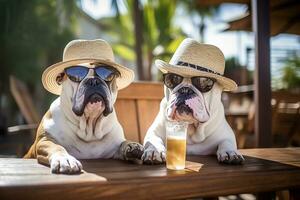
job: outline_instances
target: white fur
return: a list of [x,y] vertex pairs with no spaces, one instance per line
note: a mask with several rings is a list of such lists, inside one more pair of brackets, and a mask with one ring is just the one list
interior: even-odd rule
[[[216,83],[213,87],[211,91],[203,94],[206,102],[207,108],[210,114],[209,120],[204,123],[200,123],[196,129],[195,133],[188,134],[187,139],[187,155],[201,155],[218,154],[218,158],[219,156],[222,161],[224,155],[229,152],[232,152],[240,155],[237,151],[237,147],[235,137],[233,131],[227,122],[225,118],[224,109],[221,99],[222,88]],[[165,98],[161,102],[160,106],[160,110],[156,118],[151,126],[148,130],[145,137],[144,142],[144,146],[149,142],[156,148],[157,152],[165,152],[166,130],[165,124],[167,119],[167,107],[169,94],[170,90],[165,87]]]
[[52,171],[53,172],[57,172],[64,173],[68,172],[69,173],[73,173],[80,172],[82,169],[82,165],[77,159],[70,155],[61,155],[58,153],[54,153],[49,159],[50,167]]
[[117,151],[121,143],[125,140],[122,128],[117,119],[115,111],[106,117],[102,117],[101,119],[96,122],[95,131],[91,125],[86,123],[85,116],[77,117],[77,121],[71,121],[72,117],[68,117],[63,111],[64,110],[61,102],[61,98],[59,97],[51,104],[50,111],[52,115],[52,119],[45,119],[43,123],[45,130],[50,136],[54,138],[57,143],[62,146],[65,147],[68,153],[79,159],[100,158],[112,158]]
[[[74,114],[72,110],[72,99],[76,90],[77,90],[78,84],[74,83],[69,80],[63,81],[62,94],[50,105],[50,112],[52,117],[49,119],[45,118],[43,122],[43,126],[45,130],[50,137],[54,138],[57,143],[65,148],[69,154],[78,159],[105,158],[113,158],[116,154],[121,144],[125,139],[122,127],[118,121],[115,111],[114,109],[112,113],[105,117],[101,115],[101,116],[95,119],[88,116],[95,116],[96,115],[85,114],[79,117]],[[118,89],[114,88],[112,101],[115,102]]]

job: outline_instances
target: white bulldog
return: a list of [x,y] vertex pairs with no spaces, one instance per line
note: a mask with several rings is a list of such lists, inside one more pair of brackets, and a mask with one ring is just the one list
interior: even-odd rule
[[165,97],[161,100],[160,110],[156,118],[146,134],[144,141],[144,146],[145,150],[142,158],[145,164],[157,164],[165,162],[166,158],[166,122],[169,120],[188,122],[187,147],[187,155],[204,155],[217,154],[218,161],[222,163],[235,164],[241,164],[244,160],[243,156],[238,152],[234,132],[228,124],[225,118],[224,109],[221,99],[221,94],[224,89],[229,90],[233,90],[237,87],[235,82],[223,76],[225,64],[223,54],[216,46],[201,44],[192,39],[185,39],[180,45],[169,63],[159,60],[156,61],[156,66],[163,72]]
[[125,139],[122,127],[119,123],[113,106],[116,100],[118,90],[125,87],[133,81],[133,71],[114,63],[113,54],[109,45],[104,40],[94,40],[90,41],[82,40],[76,40],[69,43],[65,49],[63,62],[54,65],[46,69],[42,78],[44,87],[49,91],[60,96],[51,104],[50,108],[43,118],[37,131],[36,140],[24,158],[37,158],[38,162],[43,164],[50,165],[52,173],[63,173],[68,174],[79,173],[83,167],[78,159],[114,158],[135,161],[141,158],[143,151],[143,147],[139,144],[134,142],[130,142]]

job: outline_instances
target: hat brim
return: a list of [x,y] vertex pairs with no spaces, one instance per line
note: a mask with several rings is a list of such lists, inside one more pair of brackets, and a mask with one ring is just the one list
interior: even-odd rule
[[204,72],[196,69],[183,66],[173,65],[161,60],[156,60],[155,63],[156,67],[162,71],[163,73],[167,73],[169,72],[178,74],[190,77],[195,76],[201,76],[208,77],[216,79],[218,83],[222,86],[225,91],[233,91],[237,89],[237,84],[233,80],[220,75],[207,72]]
[[57,83],[56,79],[59,74],[63,72],[66,67],[68,67],[79,64],[86,63],[98,63],[105,64],[111,66],[115,68],[120,72],[120,77],[116,78],[116,82],[118,89],[118,90],[122,89],[126,87],[131,83],[133,82],[134,78],[134,71],[121,65],[108,60],[100,59],[92,59],[86,58],[88,59],[76,59],[68,61],[60,62],[50,66],[50,67],[46,68],[42,75],[42,82],[45,89],[50,92],[54,94],[59,95],[61,94],[61,88],[62,86]]

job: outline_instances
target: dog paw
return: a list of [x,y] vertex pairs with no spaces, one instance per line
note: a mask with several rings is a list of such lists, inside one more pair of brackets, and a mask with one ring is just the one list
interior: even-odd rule
[[217,153],[218,160],[220,163],[231,164],[242,164],[244,161],[245,160],[241,154],[237,151],[233,150],[228,150],[230,151],[221,151]]
[[129,142],[127,140],[123,150],[123,154],[124,160],[134,161],[135,160],[141,160],[142,154],[143,156],[144,148],[141,144],[134,142]]
[[142,156],[143,163],[146,164],[152,165],[155,164],[161,164],[166,162],[166,156],[165,152],[159,152],[151,143],[147,142],[145,146],[145,148],[144,152]]
[[76,174],[80,173],[82,169],[82,165],[77,159],[70,155],[61,155],[57,153],[51,156],[49,162],[50,160],[50,165],[51,171],[52,173],[71,174]]

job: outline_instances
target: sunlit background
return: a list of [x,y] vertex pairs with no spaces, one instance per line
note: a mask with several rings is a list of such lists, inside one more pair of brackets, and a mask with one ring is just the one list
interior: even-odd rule
[[[168,61],[181,41],[188,36],[201,42],[216,45],[224,52],[226,59],[226,68],[225,75],[233,79],[241,86],[237,92],[232,94],[226,93],[222,96],[228,120],[236,133],[241,135],[240,148],[253,147],[248,133],[253,134],[253,118],[254,114],[250,112],[253,108],[253,90],[254,50],[254,37],[249,23],[238,23],[246,18],[251,12],[251,6],[247,4],[238,4],[228,3],[203,5],[200,0],[177,1],[173,0],[141,0],[138,8],[141,24],[137,26],[133,16],[137,11],[133,0],[122,1],[118,0],[28,0],[24,1],[10,0],[0,0],[0,18],[1,22],[0,35],[0,61],[1,65],[0,78],[0,119],[1,135],[15,135],[22,125],[26,125],[24,129],[36,129],[35,122],[39,120],[55,97],[44,90],[41,83],[41,75],[44,69],[52,64],[61,61],[64,46],[72,39],[92,39],[101,38],[107,40],[112,46],[118,62],[134,70],[136,74],[136,81],[161,81],[161,75],[154,65],[154,60],[158,58]],[[273,92],[284,91],[299,98],[300,84],[300,31],[299,25],[295,25],[294,32],[283,29],[272,33],[271,42],[271,75]],[[291,134],[281,146],[299,146],[299,127],[294,125],[299,121],[299,100],[290,105],[282,104],[286,112],[294,114],[286,120],[294,123],[283,129]],[[142,49],[142,53],[135,53],[136,36],[135,32],[137,28],[142,39],[139,44]],[[28,117],[22,107],[31,104],[34,109]],[[3,154],[16,154],[16,149],[10,150],[3,145]],[[31,142],[31,138],[23,140],[23,135],[21,142],[26,144]],[[139,65],[136,61],[137,55],[143,60]],[[18,147],[21,153],[28,147]],[[275,19],[270,18],[272,27]],[[272,105],[277,104],[273,98]],[[11,142],[17,141],[14,137]],[[281,137],[278,141],[283,141]]]

